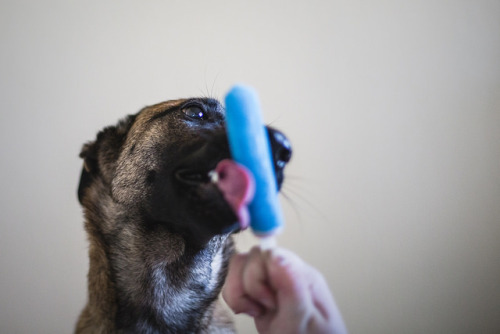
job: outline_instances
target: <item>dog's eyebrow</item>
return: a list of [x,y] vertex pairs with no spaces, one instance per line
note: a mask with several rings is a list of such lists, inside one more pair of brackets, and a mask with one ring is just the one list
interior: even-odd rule
[[160,118],[161,118],[179,109],[181,107],[177,105],[176,106],[172,106],[163,111],[160,112],[152,117],[147,121],[148,123]]

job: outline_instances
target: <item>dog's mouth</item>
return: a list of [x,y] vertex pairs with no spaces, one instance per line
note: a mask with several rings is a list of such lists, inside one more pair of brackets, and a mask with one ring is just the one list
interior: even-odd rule
[[248,205],[254,196],[255,188],[254,180],[252,174],[243,166],[230,159],[223,159],[216,164],[215,167],[206,169],[190,168],[181,168],[175,172],[175,176],[181,183],[192,186],[211,185],[216,186],[223,196],[226,202],[231,208],[238,220],[239,225],[242,230],[247,228],[250,223],[250,218],[248,209]]
[[212,170],[204,170],[190,169],[184,168],[176,171],[175,176],[177,180],[183,183],[193,185],[198,185],[202,183],[209,183],[211,180]]

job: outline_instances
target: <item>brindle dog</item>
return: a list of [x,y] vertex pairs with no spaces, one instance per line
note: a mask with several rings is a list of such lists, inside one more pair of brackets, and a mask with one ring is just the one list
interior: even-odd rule
[[[85,225],[89,240],[88,302],[81,314],[76,327],[76,333],[233,333],[234,329],[230,318],[220,306],[218,299],[227,271],[228,260],[233,251],[232,234],[240,229],[236,216],[217,187],[210,180],[208,174],[220,160],[230,157],[224,126],[224,109],[217,100],[206,98],[193,98],[160,103],[146,108],[99,132],[96,140],[84,145],[80,155],[84,160],[78,193],[79,200],[84,209]],[[278,187],[283,182],[283,168],[290,158],[291,152],[287,139],[279,132],[268,127]]]

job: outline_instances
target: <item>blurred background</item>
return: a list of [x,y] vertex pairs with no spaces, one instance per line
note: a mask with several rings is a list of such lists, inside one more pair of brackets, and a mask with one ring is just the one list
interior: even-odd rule
[[[98,130],[147,105],[173,98],[206,95],[222,98],[233,83],[241,82],[254,86],[260,95],[265,121],[285,131],[295,148],[282,198],[287,224],[278,244],[293,250],[325,274],[351,333],[500,333],[500,1],[470,1],[206,1],[0,1],[0,187],[0,333],[70,333],[86,300],[87,243],[76,193],[81,164],[78,154],[83,143],[94,138]],[[240,333],[255,333],[252,320],[240,315],[236,319]],[[247,250],[257,241],[247,232],[237,236],[238,249]]]

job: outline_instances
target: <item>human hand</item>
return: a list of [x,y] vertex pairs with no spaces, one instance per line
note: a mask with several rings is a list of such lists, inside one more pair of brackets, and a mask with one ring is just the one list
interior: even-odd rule
[[274,249],[265,252],[255,246],[248,254],[235,254],[230,261],[228,274],[222,295],[226,302],[235,313],[245,313],[253,317],[259,333],[323,333],[344,334],[348,332],[324,278],[317,270],[307,264],[292,252],[281,249]]

